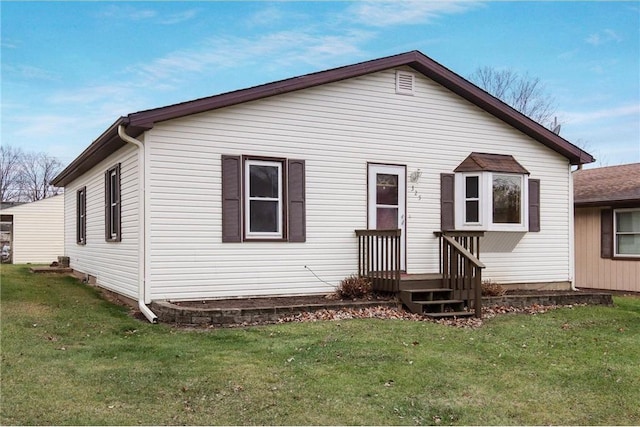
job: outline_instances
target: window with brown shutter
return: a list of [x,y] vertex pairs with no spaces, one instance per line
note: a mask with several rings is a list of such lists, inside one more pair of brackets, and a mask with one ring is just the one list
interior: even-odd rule
[[222,155],[222,241],[226,242],[287,240],[291,242],[304,242],[306,238],[305,166],[304,160],[290,159],[280,159],[250,156],[232,156]]

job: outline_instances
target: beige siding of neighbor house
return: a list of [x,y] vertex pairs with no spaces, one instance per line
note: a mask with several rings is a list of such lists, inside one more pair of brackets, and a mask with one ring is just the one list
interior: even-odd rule
[[13,256],[13,263],[17,264],[32,263],[49,263],[57,261],[57,257],[64,254],[64,194],[2,210],[2,215],[13,215],[13,241],[11,249]]
[[[395,70],[389,70],[185,117],[158,123],[145,134],[148,171],[148,276],[152,299],[182,300],[245,296],[322,293],[332,291],[339,281],[357,270],[357,241],[353,230],[367,228],[367,163],[407,165],[407,176],[420,170],[418,182],[407,182],[407,272],[412,273],[438,272],[438,241],[433,232],[440,230],[440,173],[451,173],[472,151],[513,155],[541,184],[541,233],[489,233],[483,243],[481,259],[487,266],[483,277],[502,283],[568,282],[572,277],[570,257],[570,180],[568,160],[418,73],[414,97],[395,93]],[[273,242],[222,243],[221,197],[221,158],[222,154],[304,159],[306,163],[306,211],[307,231],[305,243]]]
[[575,208],[575,246],[576,278],[575,283],[576,287],[593,288],[620,291],[629,291],[640,292],[640,260],[626,260],[606,259],[600,257],[601,221],[600,216],[601,208]]
[[[138,185],[137,149],[130,145],[124,147],[103,161],[81,177],[66,186],[65,211],[65,252],[70,258],[70,266],[78,272],[95,277],[98,285],[135,299],[138,294],[138,222],[139,196]],[[105,172],[118,163],[121,163],[121,242],[105,242]],[[77,190],[86,185],[86,245],[81,245],[76,242],[76,216]]]

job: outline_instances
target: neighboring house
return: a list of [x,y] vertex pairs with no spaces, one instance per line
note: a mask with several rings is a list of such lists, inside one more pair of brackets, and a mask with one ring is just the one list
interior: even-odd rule
[[64,254],[64,195],[57,195],[34,202],[20,204],[7,208],[3,208],[1,213],[3,226],[2,239],[2,248],[8,248],[10,261],[17,264],[30,263],[50,263],[57,260],[57,257]]
[[579,287],[611,290],[640,292],[640,163],[581,170],[574,172],[575,232],[576,262],[575,286]]
[[128,115],[118,119],[52,182],[66,189],[65,251],[74,269],[94,278],[99,285],[137,300],[146,316],[152,316],[144,306],[154,300],[200,300],[216,298],[327,293],[359,268],[357,229],[400,229],[398,263],[406,273],[437,273],[440,268],[440,242],[434,232],[454,229],[467,232],[486,231],[481,243],[484,278],[500,283],[526,286],[569,288],[573,277],[573,211],[571,166],[594,161],[590,155],[419,52],[415,51]]

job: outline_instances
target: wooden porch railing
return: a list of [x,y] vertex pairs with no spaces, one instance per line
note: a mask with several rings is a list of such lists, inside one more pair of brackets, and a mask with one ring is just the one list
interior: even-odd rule
[[401,229],[393,229],[391,230],[355,230],[358,240],[358,273],[359,277],[366,277],[370,279],[374,290],[386,292],[398,292],[400,283],[401,255]]
[[440,271],[443,277],[443,287],[452,289],[453,299],[467,300],[468,304],[473,303],[475,317],[481,318],[482,269],[486,266],[479,260],[480,250],[480,238],[485,233],[481,232],[436,232],[440,239],[441,262]]

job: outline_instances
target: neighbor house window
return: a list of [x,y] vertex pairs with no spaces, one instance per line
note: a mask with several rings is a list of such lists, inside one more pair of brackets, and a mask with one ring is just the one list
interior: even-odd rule
[[121,199],[120,176],[120,164],[117,165],[109,169],[105,174],[105,239],[108,241],[112,241],[116,242],[121,240]]
[[77,210],[76,227],[77,243],[82,245],[86,244],[86,186],[77,191]]
[[283,238],[283,161],[251,160],[247,159],[245,163],[245,214],[246,238]]
[[614,246],[615,252],[615,256],[621,256],[640,257],[640,209],[620,209],[614,211],[614,219],[615,241]]

